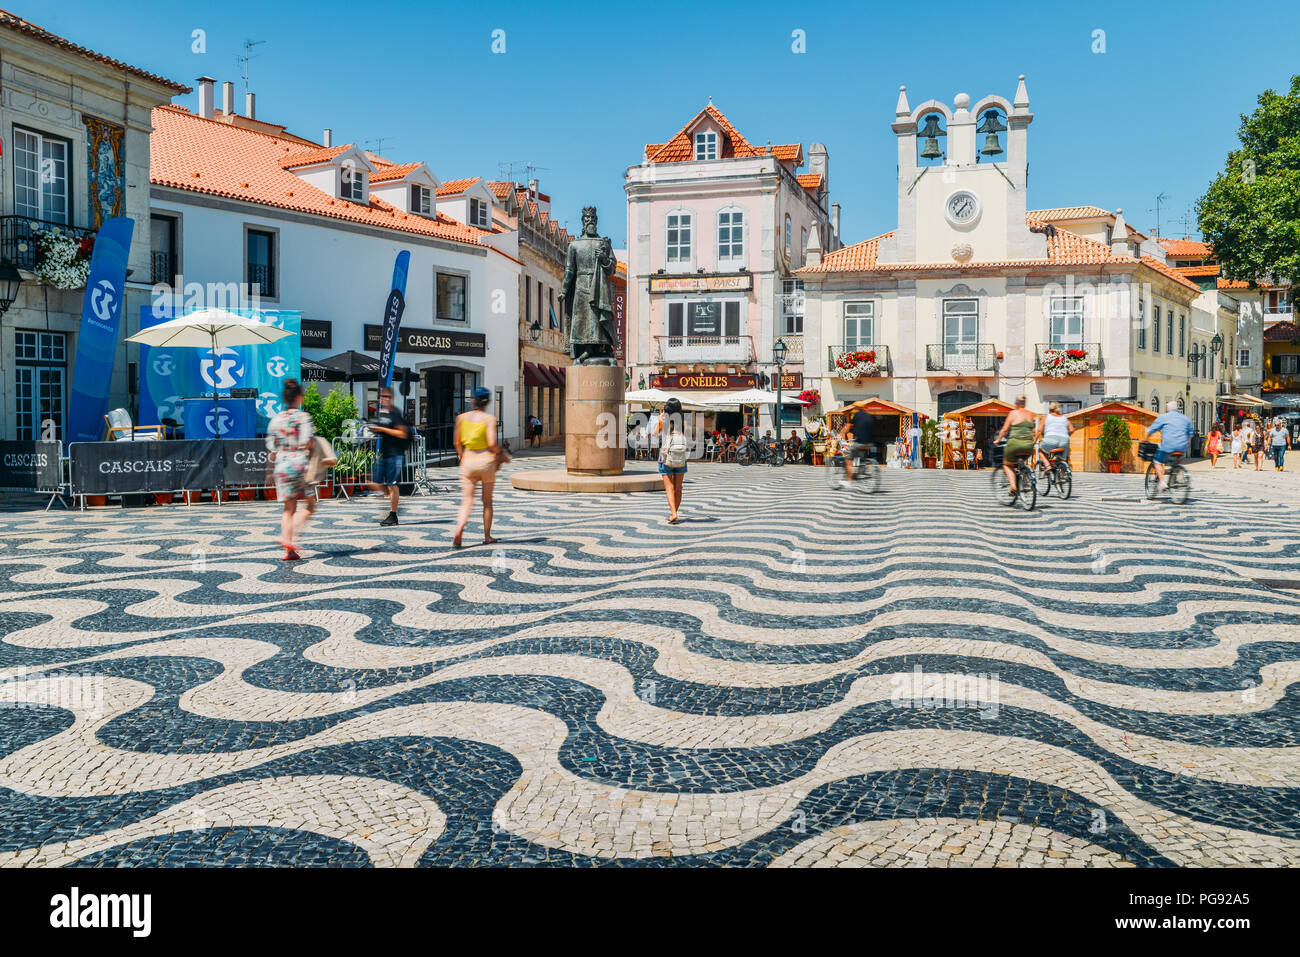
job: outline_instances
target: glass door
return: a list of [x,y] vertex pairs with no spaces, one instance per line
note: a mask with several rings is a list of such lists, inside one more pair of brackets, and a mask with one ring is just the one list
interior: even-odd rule
[[968,368],[974,365],[978,340],[978,302],[974,299],[943,300],[943,340],[945,368]]

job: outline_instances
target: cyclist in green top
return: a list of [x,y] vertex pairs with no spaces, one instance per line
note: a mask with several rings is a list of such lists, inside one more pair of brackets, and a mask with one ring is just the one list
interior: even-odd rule
[[1000,443],[1006,437],[1006,444],[1004,449],[1003,468],[1008,478],[1011,493],[1016,492],[1016,474],[1014,468],[1016,456],[1032,454],[1033,448],[1036,417],[1026,409],[1026,397],[1022,395],[1017,397],[1014,409],[1008,414],[1004,423],[995,440]]

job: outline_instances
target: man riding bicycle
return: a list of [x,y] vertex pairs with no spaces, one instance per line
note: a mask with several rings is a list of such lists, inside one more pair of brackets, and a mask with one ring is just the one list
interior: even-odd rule
[[840,436],[847,444],[843,451],[846,478],[841,483],[841,488],[851,488],[854,477],[854,459],[859,454],[866,455],[874,433],[874,417],[865,411],[868,402],[860,400],[852,404],[856,410],[850,419],[841,430]]
[[1169,490],[1164,466],[1178,455],[1184,455],[1188,452],[1191,438],[1195,430],[1191,419],[1178,410],[1178,402],[1170,399],[1166,406],[1166,411],[1155,419],[1145,435],[1148,439],[1158,431],[1161,435],[1159,446],[1153,458],[1153,464],[1158,480],[1158,486],[1161,491]]

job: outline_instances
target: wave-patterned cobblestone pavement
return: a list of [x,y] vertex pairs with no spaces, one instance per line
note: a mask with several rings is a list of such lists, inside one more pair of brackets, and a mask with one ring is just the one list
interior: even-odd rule
[[829,490],[818,469],[692,466],[680,525],[667,526],[662,495],[594,497],[518,492],[499,482],[497,546],[450,550],[453,497],[406,499],[399,528],[379,529],[376,499],[323,505],[300,564],[281,563],[275,505],[0,514],[0,864],[102,866],[727,865],[756,866],[1002,865],[1193,866],[1300,864],[1300,517],[1283,501],[1214,490],[1183,508],[1143,501],[1136,477],[1078,476],[1075,497],[1025,514],[993,503],[985,475],[892,472],[874,497]]

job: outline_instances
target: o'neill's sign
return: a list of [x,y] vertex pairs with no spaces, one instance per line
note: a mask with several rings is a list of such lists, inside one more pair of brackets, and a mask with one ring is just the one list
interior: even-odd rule
[[741,390],[755,388],[757,378],[751,374],[732,375],[728,374],[698,373],[699,374],[659,375],[652,376],[650,382],[652,388],[671,390]]

